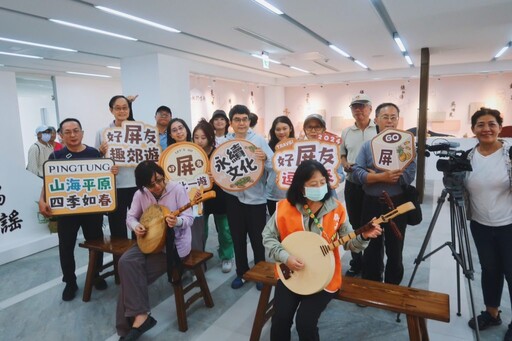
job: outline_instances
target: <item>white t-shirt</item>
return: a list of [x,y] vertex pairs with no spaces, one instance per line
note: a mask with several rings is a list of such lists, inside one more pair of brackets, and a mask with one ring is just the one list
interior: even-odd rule
[[475,151],[472,161],[473,170],[466,179],[466,188],[470,194],[471,215],[472,219],[483,225],[492,226],[503,226],[512,224],[512,194],[510,190],[509,178],[507,172],[505,159],[509,155],[504,155],[503,150],[499,150],[485,157],[476,150]]

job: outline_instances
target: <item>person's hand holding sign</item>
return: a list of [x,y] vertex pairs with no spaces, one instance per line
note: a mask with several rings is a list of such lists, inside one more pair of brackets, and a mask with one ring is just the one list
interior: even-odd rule
[[260,148],[256,148],[254,152],[255,155],[258,160],[266,161],[267,157],[267,156],[264,151]]

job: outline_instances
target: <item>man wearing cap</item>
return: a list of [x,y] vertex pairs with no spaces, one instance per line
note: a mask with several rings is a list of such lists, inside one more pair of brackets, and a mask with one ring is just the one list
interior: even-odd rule
[[214,128],[215,132],[215,147],[216,147],[223,143],[227,141],[228,129],[230,125],[229,120],[224,110],[215,110],[209,122]]
[[35,132],[37,137],[37,141],[29,148],[28,155],[27,159],[28,161],[26,169],[42,179],[43,176],[43,166],[44,162],[48,160],[49,156],[54,152],[54,147],[50,144],[50,140],[52,136],[52,131],[48,126],[42,125],[37,127]]
[[[352,175],[352,168],[363,143],[371,139],[377,135],[376,125],[370,118],[372,107],[370,98],[365,94],[358,94],[352,98],[350,108],[355,122],[353,126],[348,127],[343,130],[341,135],[342,141],[340,148],[341,154],[341,163],[347,175],[344,192],[346,206],[349,220],[354,229],[363,225],[361,218],[362,203],[364,192],[361,185],[354,182]],[[350,268],[344,275],[351,277],[358,275],[361,271],[362,267],[362,253],[351,252],[352,258],[350,262]]]
[[156,109],[155,115],[156,125],[159,132],[159,140],[162,151],[166,149],[168,145],[167,138],[167,132],[169,123],[172,118],[172,113],[170,108],[166,106],[161,106]]
[[[352,168],[352,178],[357,183],[362,184],[364,192],[361,214],[363,222],[368,222],[374,217],[387,213],[389,209],[387,205],[380,200],[381,192],[386,191],[396,207],[406,202],[403,191],[403,186],[408,185],[414,180],[416,171],[416,162],[412,161],[405,169],[401,169],[384,171],[376,169],[374,163],[374,158],[371,146],[371,141],[365,141],[361,147],[360,151]],[[382,224],[384,233],[377,238],[371,240],[363,255],[363,261],[362,278],[370,280],[400,285],[404,272],[402,253],[404,243],[407,221],[406,215],[401,215],[394,218],[393,220],[401,234],[402,238],[395,235],[392,226],[388,223]],[[399,107],[393,103],[382,103],[376,109],[375,122],[380,131],[391,128],[396,128],[399,121]],[[386,263],[384,268],[384,251],[387,257]]]

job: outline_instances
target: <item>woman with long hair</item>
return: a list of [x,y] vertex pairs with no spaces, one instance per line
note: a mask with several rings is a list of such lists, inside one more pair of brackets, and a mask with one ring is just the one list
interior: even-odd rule
[[[204,202],[204,209],[203,213],[204,219],[204,246],[208,237],[208,219],[211,213],[213,215],[216,229],[218,234],[218,244],[219,242],[218,255],[222,262],[222,272],[228,273],[232,270],[234,254],[233,243],[229,227],[226,213],[227,209],[226,198],[226,193],[218,186],[214,182],[213,189],[216,193],[216,198]],[[193,142],[202,147],[208,156],[210,158],[215,149],[215,136],[214,127],[204,119],[201,119],[193,131]]]
[[[295,133],[293,125],[290,119],[286,116],[277,116],[274,120],[270,129],[269,134],[270,138],[269,142],[269,146],[275,153],[275,148],[276,144],[285,139],[290,138],[295,138]],[[267,200],[267,209],[270,216],[274,214],[277,202],[285,198],[286,196],[286,190],[282,190],[277,187],[276,180],[276,172],[273,170],[268,173],[265,196]]]

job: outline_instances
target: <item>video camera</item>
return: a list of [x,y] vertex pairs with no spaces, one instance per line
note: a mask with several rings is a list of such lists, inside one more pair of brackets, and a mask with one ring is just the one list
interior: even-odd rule
[[444,173],[450,173],[459,172],[472,171],[472,167],[470,162],[467,158],[467,152],[462,150],[458,150],[454,149],[460,146],[460,144],[455,142],[443,142],[435,144],[426,146],[426,150],[432,152],[436,155],[440,157],[446,157],[449,159],[439,159],[437,162],[436,167],[438,171],[442,171]]

